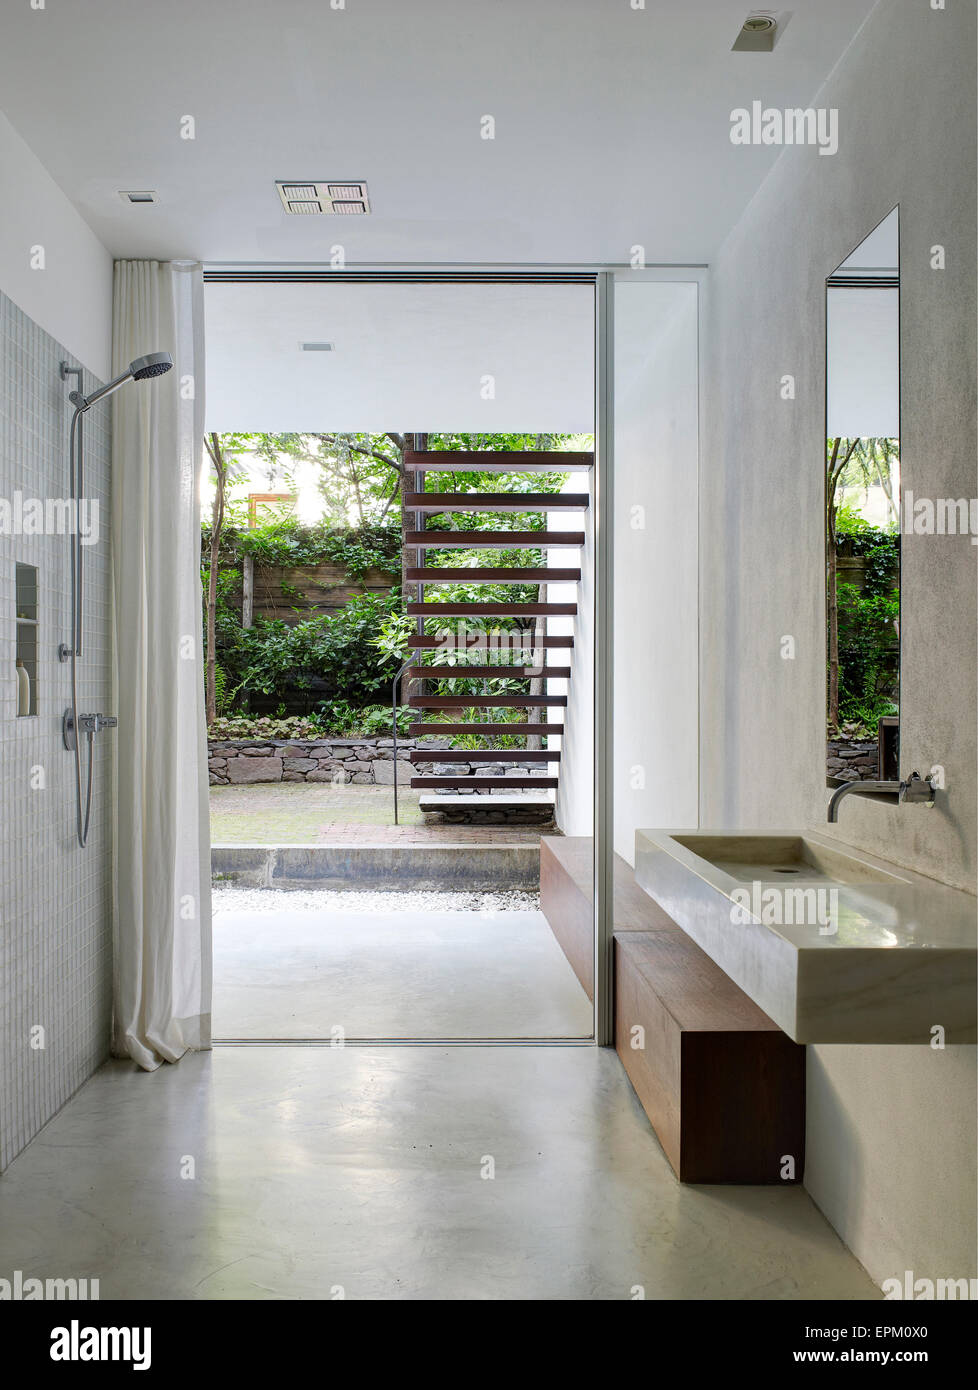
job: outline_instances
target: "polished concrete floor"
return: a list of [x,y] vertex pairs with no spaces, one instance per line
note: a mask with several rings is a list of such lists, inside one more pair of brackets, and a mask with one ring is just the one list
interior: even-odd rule
[[349,1038],[575,1038],[592,1036],[592,1007],[541,912],[356,912],[289,908],[289,893],[267,894],[284,905],[279,909],[252,912],[221,908],[213,914],[214,960],[213,1033],[218,1038],[330,1038],[337,1027]]
[[104,1066],[0,1178],[0,1274],[100,1278],[102,1299],[323,1299],[342,1291],[349,1299],[602,1300],[645,1298],[764,1300],[879,1298],[879,1292],[800,1188],[681,1187],[675,1180],[613,1051],[588,1047],[239,1047],[220,1047],[147,1075],[126,1062]]

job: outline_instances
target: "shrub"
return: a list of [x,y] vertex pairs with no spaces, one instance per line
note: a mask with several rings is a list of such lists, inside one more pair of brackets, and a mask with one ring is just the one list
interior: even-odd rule
[[[318,710],[308,716],[264,716],[232,715],[220,717],[209,727],[208,734],[213,741],[242,740],[285,739],[308,740],[329,737],[389,737],[391,733],[391,707],[378,704],[357,710],[342,700],[332,702],[324,702]],[[405,734],[415,714],[410,708],[404,707],[398,709],[398,734]]]
[[340,696],[354,707],[376,703],[389,693],[398,662],[394,657],[378,653],[373,643],[381,624],[401,607],[400,596],[393,590],[388,595],[366,594],[355,596],[343,609],[331,614],[319,614],[290,625],[281,620],[258,618],[251,629],[236,629],[233,644],[220,648],[222,665],[234,674],[234,692],[257,692],[281,702],[298,691],[309,692],[310,703],[315,695]]

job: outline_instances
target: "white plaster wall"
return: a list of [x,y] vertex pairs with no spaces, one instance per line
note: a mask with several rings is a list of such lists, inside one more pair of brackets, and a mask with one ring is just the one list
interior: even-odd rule
[[[787,148],[723,248],[712,271],[705,331],[708,353],[701,517],[701,824],[732,827],[825,825],[823,469],[825,374],[824,279],[897,203],[901,224],[902,455],[904,484],[920,497],[976,497],[975,353],[975,4],[950,0],[942,11],[918,0],[882,0],[815,100],[840,111],[840,150],[830,158],[806,148]],[[810,1047],[806,1186],[876,1280],[912,1269],[920,1276],[975,1274],[975,1048],[951,1047],[941,1053],[921,1048]],[[908,537],[904,547],[902,768],[946,767],[949,790],[932,812],[848,800],[835,833],[843,840],[973,892],[976,866],[976,550],[967,537]],[[796,400],[779,399],[780,378],[790,372],[797,382]],[[936,243],[947,247],[947,269],[932,270],[929,252]],[[796,660],[780,659],[780,638],[796,637]]]
[[698,363],[697,284],[620,280],[615,288],[615,523],[614,527],[615,653],[615,850],[633,865],[635,829],[652,827],[695,828],[698,822],[698,742],[697,575]]
[[[95,376],[104,381],[110,377],[111,339],[112,257],[4,115],[0,114],[0,289],[43,330],[60,343]],[[44,252],[44,269],[31,269],[32,248],[40,246]]]

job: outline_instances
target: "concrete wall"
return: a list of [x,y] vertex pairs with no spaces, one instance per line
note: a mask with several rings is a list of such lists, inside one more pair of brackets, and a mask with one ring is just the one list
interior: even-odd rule
[[615,289],[615,850],[633,864],[635,829],[648,827],[695,828],[698,822],[697,496],[698,422],[698,365],[697,284],[623,279]]
[[[876,8],[814,102],[840,112],[840,150],[830,158],[804,147],[787,148],[721,251],[713,268],[704,331],[709,350],[701,506],[701,824],[708,826],[825,825],[825,680],[823,486],[825,378],[824,279],[896,204],[900,206],[902,291],[902,450],[905,487],[925,497],[975,497],[975,6],[967,0],[949,0],[944,11],[917,0],[885,0]],[[846,1241],[878,1281],[912,1268],[918,1276],[974,1274],[974,1048],[810,1048],[807,1187]],[[967,537],[909,537],[904,549],[902,770],[946,767],[949,788],[933,811],[848,801],[836,832],[842,840],[974,892],[976,861],[976,550]],[[795,377],[796,399],[781,400],[779,386],[786,373]],[[931,247],[947,247],[947,269],[931,269]],[[780,658],[783,635],[795,637],[795,660]],[[766,750],[759,774],[757,746]]]
[[[111,256],[4,115],[0,116],[0,289],[41,328],[45,330],[94,375],[104,381],[110,376],[111,344],[112,262]],[[40,257],[32,248],[43,248],[43,265]]]

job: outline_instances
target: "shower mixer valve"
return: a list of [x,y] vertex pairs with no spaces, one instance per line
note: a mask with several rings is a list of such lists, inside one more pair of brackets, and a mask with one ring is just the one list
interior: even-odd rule
[[[82,733],[93,737],[106,729],[117,727],[118,723],[118,718],[100,713],[89,713],[78,715],[78,728]],[[63,741],[66,749],[73,750],[75,745],[75,724],[71,709],[67,708],[64,712],[62,724],[63,730]]]

